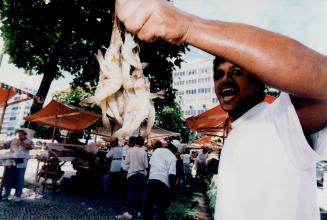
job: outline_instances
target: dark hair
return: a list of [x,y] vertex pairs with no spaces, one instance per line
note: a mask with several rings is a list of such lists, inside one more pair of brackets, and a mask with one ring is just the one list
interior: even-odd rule
[[[258,78],[253,77],[254,80],[257,86],[256,89],[255,101],[258,102],[262,102],[264,99],[266,95],[265,92],[266,88],[264,83],[257,79]],[[218,67],[222,64],[230,61],[228,61],[223,58],[218,56],[217,55],[213,61],[213,72],[215,72]]]
[[141,136],[137,136],[135,140],[135,144],[141,146],[145,145],[144,144],[144,138]]
[[213,70],[214,72],[217,68],[217,67],[226,62],[228,62],[228,61],[221,57],[216,56],[214,60],[213,61]]
[[153,146],[153,150],[157,149],[158,148],[162,148],[163,146],[162,142],[158,140],[158,141],[155,142]]
[[190,149],[189,148],[185,148],[184,153],[185,154],[189,154],[190,153]]
[[135,136],[131,136],[128,141],[128,144],[131,145],[135,145],[136,137]]
[[119,142],[118,138],[115,138],[113,142],[113,147],[119,146]]
[[176,146],[170,143],[169,142],[167,148],[174,154],[178,151],[177,147],[174,147]]
[[25,131],[21,129],[17,131],[18,132],[16,133],[21,132],[25,135],[27,135],[26,131]]

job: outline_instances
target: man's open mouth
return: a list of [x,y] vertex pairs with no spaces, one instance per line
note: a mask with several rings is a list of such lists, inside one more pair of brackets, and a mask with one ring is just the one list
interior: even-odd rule
[[224,102],[230,102],[238,93],[239,95],[239,88],[236,86],[224,86],[222,87],[221,87],[220,91],[220,95],[223,99]]

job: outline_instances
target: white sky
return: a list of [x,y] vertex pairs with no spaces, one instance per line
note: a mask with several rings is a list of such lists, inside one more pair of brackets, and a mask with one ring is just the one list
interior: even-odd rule
[[[188,12],[204,18],[244,23],[253,25],[283,34],[293,38],[321,53],[327,55],[327,0],[236,0],[174,0],[176,6]],[[27,76],[20,70],[11,65],[7,64],[7,58],[5,58],[0,69],[0,82],[2,82],[18,87],[23,83],[28,83],[31,87],[38,88],[41,80],[41,76]],[[67,87],[72,78],[71,76],[66,76],[66,78],[53,82],[51,88],[51,92]],[[211,57],[209,55],[192,47],[192,51],[186,55],[186,59],[194,59]],[[0,49],[2,44],[0,39]]]
[[[207,0],[203,1],[197,0],[174,0],[175,3],[179,8],[188,12],[204,18],[243,23],[253,25],[289,36],[301,42],[307,46],[323,54],[327,55],[327,0],[242,0]],[[192,55],[193,57],[205,55],[197,51],[197,53]]]

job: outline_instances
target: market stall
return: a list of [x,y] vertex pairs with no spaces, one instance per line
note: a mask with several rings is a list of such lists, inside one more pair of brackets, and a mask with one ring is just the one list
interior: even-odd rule
[[[37,123],[53,127],[52,143],[54,142],[55,129],[61,129],[73,132],[78,132],[88,127],[99,120],[101,116],[97,114],[83,110],[83,109],[56,101],[57,100],[52,100],[50,103],[38,112],[32,115],[25,117],[26,121]],[[48,179],[51,179],[53,189],[56,188],[57,181],[63,174],[60,168],[62,165],[68,161],[73,161],[77,157],[88,154],[85,149],[86,145],[71,144],[63,143],[53,143],[48,145],[49,151],[49,157],[38,157],[38,162],[35,180],[35,190],[37,186],[43,185],[43,192]],[[68,151],[70,155],[66,155]]]
[[[37,96],[31,94],[27,92],[8,85],[0,82],[0,108],[2,108],[2,114],[0,120],[0,133],[1,133],[3,122],[6,110],[7,107],[13,105],[17,104],[21,102],[29,100],[35,98],[38,102],[42,102],[42,100]],[[25,96],[20,99],[9,102],[16,94],[24,94]]]
[[[197,132],[201,134],[218,136],[223,137],[224,137],[224,130],[226,127],[226,123],[228,116],[227,112],[226,112],[222,109],[220,105],[217,105],[217,106],[205,112],[198,115],[192,116],[186,119],[188,127],[193,131]],[[268,103],[272,103],[275,99],[275,97],[270,96],[266,96],[265,100],[264,101]]]
[[[152,140],[164,138],[169,137],[173,137],[180,136],[180,134],[175,132],[169,131],[159,127],[155,126],[153,126],[150,133],[146,138],[148,140]],[[113,133],[110,129],[105,128],[101,127],[103,128],[97,128],[97,130],[91,132],[94,134],[96,134],[105,137],[110,137],[114,134]],[[133,136],[137,136],[143,133],[146,128],[146,126],[142,125],[139,129],[138,131],[134,132]]]

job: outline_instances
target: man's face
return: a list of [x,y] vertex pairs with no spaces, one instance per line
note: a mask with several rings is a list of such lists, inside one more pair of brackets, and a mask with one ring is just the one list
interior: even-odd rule
[[246,72],[237,66],[228,62],[226,62],[221,64],[215,69],[214,74],[214,82],[215,92],[218,99],[223,110],[229,113],[235,111],[239,111],[238,108],[242,108],[242,103],[254,96],[256,88],[256,82],[253,77],[252,77]]
[[25,133],[20,131],[19,133],[18,131],[18,138],[19,140],[23,140],[27,138],[26,137]]

